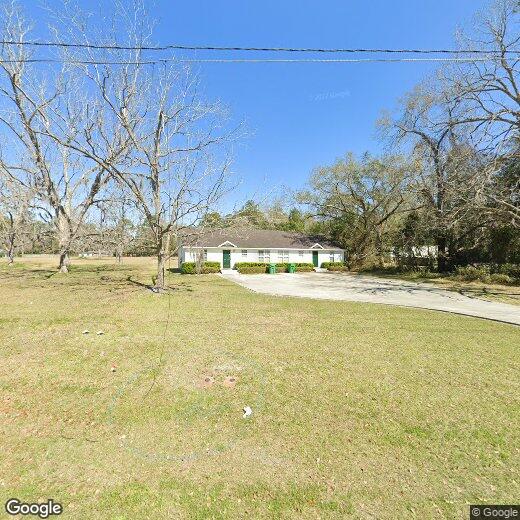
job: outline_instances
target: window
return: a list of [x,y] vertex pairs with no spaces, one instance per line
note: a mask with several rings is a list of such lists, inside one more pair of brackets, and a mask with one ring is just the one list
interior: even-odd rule
[[335,262],[335,257],[334,252],[330,252],[329,255],[329,261],[331,262]]
[[301,251],[298,251],[299,258],[302,259],[304,256],[304,251],[300,250]]
[[289,261],[289,252],[286,250],[279,250],[278,253],[278,258],[280,262],[285,263]]
[[259,262],[268,263],[270,262],[270,250],[259,250],[258,253]]
[[248,253],[246,249],[245,251],[244,248],[241,252],[242,259],[243,258],[247,258]]
[[205,262],[207,261],[207,249],[204,249],[203,253],[203,257]]

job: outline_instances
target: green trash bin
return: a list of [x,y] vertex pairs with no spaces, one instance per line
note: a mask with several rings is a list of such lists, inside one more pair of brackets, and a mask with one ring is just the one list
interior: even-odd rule
[[289,263],[288,266],[288,272],[291,273],[295,273],[296,271],[296,265],[293,263]]
[[276,274],[276,264],[274,263],[270,263],[269,266],[269,274]]

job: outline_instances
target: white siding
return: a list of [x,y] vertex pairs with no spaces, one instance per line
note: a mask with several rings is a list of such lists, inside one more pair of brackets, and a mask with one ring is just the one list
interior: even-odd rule
[[321,267],[322,263],[325,262],[332,262],[330,261],[338,262],[342,262],[343,260],[343,252],[334,251],[331,256],[331,251],[327,250],[320,250],[318,255],[319,259],[319,266]]
[[[219,262],[222,267],[223,259],[223,250],[229,250],[231,253],[231,268],[238,262],[258,262],[258,249],[247,249],[247,258],[242,256],[242,248],[207,248],[207,261]],[[289,263],[313,263],[313,250],[308,249],[302,250],[286,249],[289,253]],[[196,259],[196,250],[181,247],[179,254],[180,263],[187,262],[194,262]],[[318,250],[318,267],[321,267],[322,263],[331,261],[331,252],[328,250]],[[281,261],[277,252],[281,250],[277,248],[273,248],[268,250],[270,251],[270,261],[274,263]],[[339,262],[343,261],[344,255],[342,251],[333,251],[333,257],[335,262]],[[301,257],[299,251],[304,251]]]

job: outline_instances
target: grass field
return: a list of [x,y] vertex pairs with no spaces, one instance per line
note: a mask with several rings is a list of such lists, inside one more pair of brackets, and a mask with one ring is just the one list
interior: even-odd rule
[[[63,519],[355,518],[400,519],[467,518],[469,503],[515,503],[520,495],[519,327],[435,312],[365,304],[280,298],[252,293],[216,275],[196,276],[169,275],[170,294],[157,296],[143,286],[150,283],[153,265],[148,259],[131,260],[118,267],[110,260],[75,261],[70,275],[55,274],[49,259],[39,258],[11,268],[0,267],[1,338],[0,417],[1,445],[0,500],[15,497],[29,501],[52,499],[64,505]],[[244,420],[241,409],[251,405],[254,414]],[[223,384],[229,376],[235,378],[234,388]]]

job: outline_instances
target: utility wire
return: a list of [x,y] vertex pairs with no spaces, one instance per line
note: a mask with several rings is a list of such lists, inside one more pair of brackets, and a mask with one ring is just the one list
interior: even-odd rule
[[[499,54],[499,51],[479,49],[381,49],[357,48],[302,48],[280,47],[251,47],[229,46],[213,46],[191,45],[170,44],[162,46],[134,46],[81,43],[53,42],[43,41],[45,42],[31,41],[19,42],[12,40],[0,41],[0,45],[13,45],[43,47],[80,48],[85,48],[103,50],[153,51],[180,50],[225,51],[270,52],[329,53],[404,53],[427,54]],[[502,52],[510,54],[520,54],[520,49],[507,49]]]
[[72,65],[149,65],[163,64],[171,62],[182,63],[387,63],[410,62],[484,62],[493,60],[494,56],[490,56],[482,58],[394,58],[340,59],[231,59],[224,58],[220,59],[204,59],[176,58],[141,61],[96,61],[66,60],[47,58],[20,60],[0,60],[0,64],[5,63],[66,63]]

